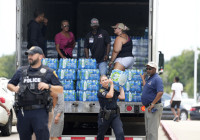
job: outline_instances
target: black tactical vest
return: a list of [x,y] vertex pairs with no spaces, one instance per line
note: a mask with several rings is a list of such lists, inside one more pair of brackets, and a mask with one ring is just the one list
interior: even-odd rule
[[50,96],[50,91],[48,90],[44,90],[42,91],[38,90],[38,83],[40,82],[44,82],[44,79],[47,72],[49,68],[45,66],[41,66],[41,67],[38,71],[34,72],[29,72],[29,66],[26,66],[22,67],[22,79],[20,82],[20,87],[18,95],[18,102],[19,106],[39,105],[47,105],[47,102]]

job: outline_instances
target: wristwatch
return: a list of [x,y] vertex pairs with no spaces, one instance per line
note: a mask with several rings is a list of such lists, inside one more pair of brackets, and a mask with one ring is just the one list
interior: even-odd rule
[[151,103],[151,105],[155,106],[154,105],[156,104]]
[[49,85],[49,91],[51,88],[51,84],[47,84]]

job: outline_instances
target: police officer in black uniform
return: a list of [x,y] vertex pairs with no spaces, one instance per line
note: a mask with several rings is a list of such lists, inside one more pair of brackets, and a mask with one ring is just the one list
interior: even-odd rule
[[63,93],[63,89],[62,85],[59,81],[55,72],[51,69],[41,64],[41,60],[43,57],[43,52],[41,48],[36,46],[34,46],[24,53],[28,56],[29,66],[24,66],[19,68],[11,79],[8,84],[8,89],[16,93],[16,97],[15,109],[18,121],[17,124],[17,129],[19,133],[20,140],[30,140],[34,131],[37,140],[49,140],[48,119],[48,111],[51,110],[52,100],[52,96],[56,97],[58,93]]
[[117,104],[117,99],[125,99],[125,96],[123,88],[120,88],[120,92],[114,90],[113,80],[109,79],[104,75],[102,75],[100,79],[100,83],[102,86],[102,87],[99,91],[98,95],[100,107],[100,112],[98,116],[98,131],[97,140],[104,140],[104,136],[106,132],[110,126],[113,128],[116,138],[116,140],[124,140],[124,136],[123,127],[120,117],[120,113],[119,108]]

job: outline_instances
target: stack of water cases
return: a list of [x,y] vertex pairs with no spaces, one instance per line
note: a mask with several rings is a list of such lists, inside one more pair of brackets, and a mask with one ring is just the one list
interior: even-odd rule
[[77,63],[77,59],[60,59],[59,64],[59,69],[57,71],[58,76],[64,88],[64,100],[67,101],[76,101],[76,94],[74,85],[76,81],[76,77]]
[[128,78],[126,83],[123,87],[125,92],[125,101],[128,102],[141,102],[142,86],[142,80],[140,76],[140,74],[143,74],[143,70],[141,70],[127,69],[126,72],[128,74]]
[[82,101],[98,101],[97,94],[99,90],[99,82],[100,76],[99,69],[96,69],[96,60],[94,59],[84,59],[82,58],[78,60],[78,64],[77,79],[76,87],[77,93],[77,100]]
[[143,37],[132,37],[133,47],[132,53],[134,56],[135,62],[134,67],[138,69],[138,68],[140,69],[144,69],[145,64],[147,64],[148,60],[148,39]]

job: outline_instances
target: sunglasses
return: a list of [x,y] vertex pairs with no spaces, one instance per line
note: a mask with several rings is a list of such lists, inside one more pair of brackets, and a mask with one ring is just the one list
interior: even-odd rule
[[69,25],[63,25],[64,29],[66,27],[69,27]]
[[152,70],[152,68],[146,68],[146,70]]

